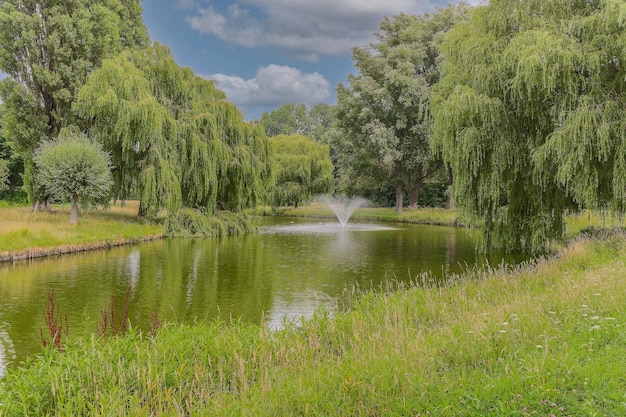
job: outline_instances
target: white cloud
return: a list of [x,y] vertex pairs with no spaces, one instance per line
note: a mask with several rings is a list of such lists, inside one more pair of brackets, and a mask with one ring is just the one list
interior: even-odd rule
[[323,102],[332,96],[329,82],[320,73],[304,73],[293,67],[274,65],[258,68],[255,78],[246,80],[240,77],[232,75],[216,74],[206,77],[217,81],[219,89],[225,92],[229,100],[244,108],[250,106],[276,107],[289,102],[306,104],[311,105]]
[[177,0],[176,4],[176,8],[183,10],[192,10],[196,8],[196,4],[195,0]]
[[420,14],[433,10],[436,5],[445,6],[446,2],[438,0],[242,0],[237,3],[233,3],[224,13],[209,5],[205,7],[197,5],[194,13],[187,16],[187,22],[196,31],[214,36],[222,40],[246,47],[262,47],[273,46],[285,48],[293,55],[308,61],[316,61],[320,55],[347,55],[354,46],[363,46],[372,41],[372,33],[376,31],[383,16],[394,16],[401,13],[410,14]]

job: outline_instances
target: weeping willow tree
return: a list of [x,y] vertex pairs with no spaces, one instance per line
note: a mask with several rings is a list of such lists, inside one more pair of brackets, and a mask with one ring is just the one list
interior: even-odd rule
[[626,201],[626,120],[623,116],[626,100],[626,7],[622,1],[610,0],[573,1],[547,0],[492,0],[489,5],[477,8],[468,22],[457,25],[447,36],[443,46],[444,76],[435,90],[432,102],[435,145],[455,170],[453,193],[457,206],[484,221],[488,245],[530,251],[542,250],[551,239],[562,237],[564,229],[564,215],[570,211],[585,208],[624,210]]
[[275,180],[273,186],[268,190],[267,197],[268,203],[274,207],[286,205],[293,205],[297,207],[299,203],[310,199],[317,194],[323,194],[331,192],[334,186],[333,166],[328,145],[323,145],[312,139],[301,135],[282,135],[270,138],[273,153],[272,158],[274,165]]
[[213,83],[194,74],[192,70],[180,67],[176,64],[168,48],[157,44],[140,51],[127,51],[114,58],[104,61],[100,69],[93,72],[79,94],[73,109],[90,131],[112,155],[114,188],[117,197],[126,199],[134,190],[140,199],[140,215],[153,219],[163,208],[174,214],[181,206],[196,209],[210,215],[217,210],[239,211],[256,205],[262,197],[270,177],[269,146],[262,128],[244,122],[237,109]]

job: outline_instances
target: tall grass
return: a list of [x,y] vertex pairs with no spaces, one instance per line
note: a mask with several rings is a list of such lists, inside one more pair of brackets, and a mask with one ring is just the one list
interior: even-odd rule
[[99,210],[90,210],[80,214],[78,225],[70,225],[69,220],[69,206],[54,206],[52,213],[42,212],[34,212],[28,207],[8,207],[0,208],[0,252],[9,251],[32,250],[63,245],[79,245],[93,242],[141,239],[145,236],[163,234],[163,226],[144,222],[137,218],[138,202],[128,202],[124,207],[114,206],[105,211]]
[[98,415],[139,416],[154,415],[257,416],[626,416],[624,374],[626,360],[626,239],[622,234],[601,240],[578,240],[552,258],[510,270],[475,271],[449,286],[425,288],[412,286],[388,293],[368,292],[359,294],[345,312],[319,311],[312,319],[287,324],[279,332],[247,323],[218,321],[195,326],[167,325],[150,337],[131,329],[127,337],[71,341],[62,354],[53,349],[8,375],[0,385],[0,415]]

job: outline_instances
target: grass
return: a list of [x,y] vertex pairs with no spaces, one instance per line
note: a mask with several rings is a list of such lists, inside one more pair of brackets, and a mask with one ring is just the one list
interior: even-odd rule
[[128,337],[71,341],[63,354],[51,349],[22,368],[9,373],[0,386],[0,415],[82,415],[151,416],[174,415],[240,416],[626,416],[624,369],[626,365],[626,235],[616,233],[601,240],[576,240],[556,256],[511,270],[472,272],[447,287],[425,288],[410,286],[383,293],[356,294],[346,311],[332,313],[321,311],[312,319],[286,325],[283,330],[271,332],[267,328],[238,322],[212,322],[195,326],[167,325],[151,337],[132,330]]
[[137,218],[138,203],[132,201],[127,203],[125,207],[115,206],[106,211],[98,210],[87,211],[80,214],[78,225],[70,225],[69,220],[69,206],[54,206],[52,213],[40,212],[34,212],[28,207],[0,207],[0,252],[10,252],[26,250],[34,250],[65,245],[77,245],[96,242],[140,239],[145,236],[163,234],[163,226],[143,222]]
[[575,236],[583,230],[593,228],[607,228],[620,227],[624,228],[626,225],[626,220],[624,217],[616,216],[608,212],[585,210],[580,213],[568,216],[565,220],[566,224],[566,229],[565,238],[571,238]]

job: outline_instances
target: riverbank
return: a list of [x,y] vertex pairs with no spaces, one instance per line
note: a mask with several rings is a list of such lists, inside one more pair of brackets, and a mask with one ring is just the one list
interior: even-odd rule
[[124,338],[96,339],[70,342],[63,354],[52,350],[23,368],[10,372],[0,386],[0,415],[121,415],[310,416],[536,416],[614,416],[625,415],[623,377],[626,362],[626,235],[618,233],[598,239],[577,240],[552,258],[514,269],[469,274],[450,286],[439,288],[404,287],[388,293],[359,294],[346,312],[324,313],[276,332],[252,324],[216,322],[191,326],[170,324],[151,335],[134,332]]
[[[392,222],[459,227],[480,227],[480,220],[473,221],[465,217],[455,209],[431,208],[421,208],[405,207],[402,213],[396,213],[395,208],[363,207],[355,210],[351,217],[351,221],[378,222]],[[581,211],[580,213],[568,215],[565,219],[565,239],[571,239],[583,230],[591,228],[601,228],[626,227],[626,218],[613,216],[609,213],[604,213],[596,211]],[[260,215],[269,215],[332,219],[337,218],[327,203],[314,202],[310,204],[297,207],[283,207],[276,209],[268,207],[261,207],[256,209],[255,214]]]
[[[394,208],[361,207],[355,210],[351,217],[351,221],[380,222],[393,222],[449,226],[468,226],[473,223],[464,218],[455,210],[447,210],[440,208],[405,208],[402,213],[397,213]],[[327,203],[321,203],[313,202],[313,203],[297,207],[282,207],[275,210],[269,207],[261,207],[254,212],[259,215],[273,215],[299,217],[320,218],[337,218]]]
[[113,206],[107,211],[94,210],[81,213],[78,225],[70,225],[69,220],[69,206],[54,206],[52,212],[34,212],[28,207],[0,207],[0,261],[9,261],[99,249],[157,239],[164,237],[164,230],[162,225],[144,222],[137,218],[138,202],[130,201],[123,207]]

